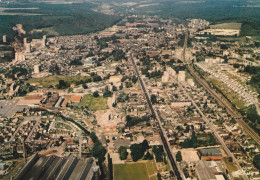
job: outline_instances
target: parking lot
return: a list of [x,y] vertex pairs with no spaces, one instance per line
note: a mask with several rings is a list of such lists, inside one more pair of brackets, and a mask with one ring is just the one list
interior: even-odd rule
[[22,111],[23,109],[27,107],[27,106],[16,105],[19,100],[20,99],[14,99],[10,100],[0,101],[0,117],[7,117],[9,118],[14,116],[16,112]]

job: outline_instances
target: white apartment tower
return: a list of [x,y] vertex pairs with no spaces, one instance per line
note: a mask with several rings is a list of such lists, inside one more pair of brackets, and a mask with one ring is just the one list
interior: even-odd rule
[[40,66],[38,65],[34,65],[34,73],[36,74],[40,73]]
[[2,38],[3,43],[6,43],[7,41],[7,36],[5,35],[3,35],[3,40]]
[[179,71],[178,77],[178,81],[182,82],[185,81],[185,71]]

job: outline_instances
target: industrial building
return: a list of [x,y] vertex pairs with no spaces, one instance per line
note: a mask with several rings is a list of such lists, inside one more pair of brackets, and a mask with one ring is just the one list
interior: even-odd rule
[[51,180],[49,179],[56,180],[95,180],[99,179],[99,168],[97,165],[95,160],[91,157],[86,159],[74,157],[72,154],[66,157],[50,156],[44,156],[37,153],[30,158],[25,165],[17,174],[14,178],[16,180],[24,179],[25,180],[29,179],[32,180],[36,180],[40,179],[45,180]]
[[201,180],[220,180],[225,180],[224,170],[221,166],[221,162],[211,161],[205,161],[201,160],[197,162],[196,172],[198,175],[198,179]]

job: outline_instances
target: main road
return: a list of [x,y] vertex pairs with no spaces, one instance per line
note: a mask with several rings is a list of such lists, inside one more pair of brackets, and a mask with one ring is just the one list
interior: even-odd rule
[[156,124],[159,131],[160,137],[162,141],[163,145],[169,160],[171,166],[174,171],[176,178],[179,180],[185,179],[185,178],[182,172],[176,162],[176,160],[171,151],[169,143],[166,139],[163,130],[162,125],[160,119],[161,119],[157,112],[154,108],[151,102],[150,98],[148,94],[149,94],[143,81],[142,77],[141,77],[131,52],[129,55],[130,62],[131,61],[134,68],[143,92],[145,96],[147,102],[153,116],[156,120]]

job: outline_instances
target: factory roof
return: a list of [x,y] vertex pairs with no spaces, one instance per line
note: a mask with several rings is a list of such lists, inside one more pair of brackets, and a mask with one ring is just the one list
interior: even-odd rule
[[93,172],[97,172],[98,168],[93,158],[84,159],[80,159],[72,155],[66,156],[68,157],[49,156],[45,156],[37,154],[36,154],[30,158],[25,165],[17,175],[14,179],[39,179],[40,177],[43,179],[84,179],[82,180],[88,179],[92,179],[92,177],[96,174]]

